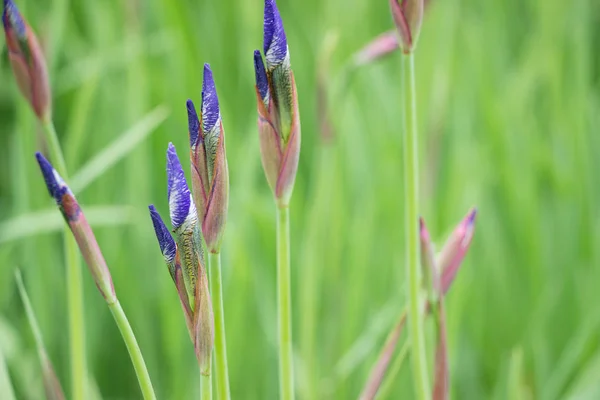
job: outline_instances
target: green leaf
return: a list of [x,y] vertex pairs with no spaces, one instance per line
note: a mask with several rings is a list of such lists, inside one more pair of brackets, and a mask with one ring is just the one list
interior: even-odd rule
[[[63,229],[65,223],[62,217],[56,208],[52,208],[47,210],[33,212],[15,217],[0,223],[0,243],[8,242],[44,233],[49,233],[59,231]],[[134,210],[128,206],[92,206],[85,209],[85,216],[92,227],[103,226],[117,226],[129,224],[133,219]]]

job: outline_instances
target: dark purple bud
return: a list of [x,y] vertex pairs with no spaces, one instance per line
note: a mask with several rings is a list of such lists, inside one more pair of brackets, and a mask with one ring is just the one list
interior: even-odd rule
[[194,105],[192,101],[188,99],[186,104],[187,106],[188,122],[188,126],[190,141],[190,147],[195,147],[198,143],[198,138],[202,142],[202,137],[200,134],[200,125],[198,116]]
[[160,215],[156,209],[154,205],[150,205],[149,209],[153,224],[155,232],[161,251],[167,263],[171,263],[174,261],[176,253],[176,245],[174,239],[173,239],[169,230],[164,223]]
[[219,104],[212,73],[209,64],[204,64],[204,73],[202,89],[202,125],[203,133],[206,134],[212,130],[219,120],[220,116]]
[[264,17],[264,53],[266,58],[267,66],[269,69],[282,63],[286,58],[288,50],[287,41],[281,17],[277,8],[275,0],[265,0]]
[[255,74],[256,86],[261,97],[264,102],[267,98],[269,91],[269,87],[268,80],[261,54],[259,50],[254,50],[254,62]]
[[40,167],[42,173],[49,193],[55,200],[58,205],[61,205],[63,200],[63,195],[67,193],[71,194],[70,190],[60,175],[56,171],[50,163],[40,152],[36,152],[36,158]]
[[170,212],[170,216],[173,227],[175,229],[182,225],[186,218],[190,213],[191,198],[189,189],[186,181],[184,172],[173,144],[169,142],[167,153],[168,196]]

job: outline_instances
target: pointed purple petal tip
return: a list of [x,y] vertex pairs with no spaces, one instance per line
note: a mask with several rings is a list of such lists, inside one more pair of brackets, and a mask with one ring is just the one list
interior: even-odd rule
[[477,214],[478,211],[477,208],[473,208],[469,215],[467,220],[467,224],[470,226],[474,224]]
[[12,0],[4,0],[2,19],[5,31],[11,28],[15,30],[18,37],[22,40],[26,39],[26,30],[25,23],[17,7]]
[[200,130],[199,132],[200,127],[199,120],[196,109],[192,100],[188,99],[186,104],[187,108],[188,120],[188,126],[190,141],[190,147],[193,147],[199,143],[197,143],[199,138],[201,139]]
[[283,62],[287,54],[287,41],[282,20],[277,7],[275,0],[265,0],[264,17],[264,53],[266,57],[268,66],[275,66]]
[[154,205],[150,205],[149,209],[155,232],[160,248],[162,254],[166,261],[169,263],[173,261],[175,257],[176,251],[176,247],[175,242],[172,237],[169,230],[164,223],[160,215],[156,209]]
[[204,64],[204,73],[202,89],[202,128],[204,133],[210,132],[217,123],[220,116],[219,104],[212,72],[210,68],[209,64]]
[[42,173],[49,193],[55,200],[59,205],[62,201],[62,198],[65,193],[70,192],[70,190],[58,173],[54,169],[50,162],[39,152],[36,152],[36,158],[40,167]]
[[269,86],[268,85],[268,80],[263,61],[262,56],[259,50],[254,50],[254,61],[255,75],[256,85],[258,89],[260,95],[263,100],[265,99],[268,93]]
[[179,227],[185,220],[189,213],[190,207],[190,192],[186,181],[184,172],[173,144],[169,143],[167,154],[168,197],[170,212],[170,216],[172,224],[175,229]]

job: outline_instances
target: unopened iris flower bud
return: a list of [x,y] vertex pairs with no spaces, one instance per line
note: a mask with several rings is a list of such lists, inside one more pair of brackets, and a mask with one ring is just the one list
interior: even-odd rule
[[12,0],[4,0],[2,19],[11,66],[20,90],[32,107],[39,120],[45,121],[50,118],[51,110],[51,96],[46,62],[37,38],[21,14]]
[[441,273],[441,287],[444,294],[446,293],[453,281],[470,246],[474,234],[475,222],[477,211],[476,209],[472,209],[459,224],[448,239],[438,255],[437,260]]
[[398,32],[400,46],[404,53],[411,53],[415,49],[419,34],[422,22],[424,10],[424,0],[389,0],[392,16]]
[[385,32],[381,34],[368,43],[353,56],[354,65],[357,67],[372,63],[398,50],[399,43],[396,31],[392,30],[391,31]]
[[192,334],[195,351],[202,374],[210,375],[210,367],[212,350],[214,343],[214,324],[213,311],[208,286],[208,280],[205,267],[201,233],[198,224],[196,208],[189,190],[181,164],[176,153],[175,147],[170,142],[167,154],[168,195],[170,214],[177,250],[183,266],[183,277],[190,301],[193,299],[193,330]]
[[258,114],[258,126],[259,130],[262,162],[268,182],[280,207],[287,206],[292,194],[298,165],[300,149],[300,123],[295,79],[291,68],[289,51],[283,25],[275,0],[265,0],[264,21],[264,51],[266,62],[266,68],[259,50],[254,51],[254,60]]
[[149,208],[151,217],[160,248],[168,268],[171,277],[176,287],[184,313],[186,323],[190,336],[193,341],[193,313],[185,285],[181,265],[180,258],[177,250],[177,246],[168,229],[164,223],[160,215],[154,206],[150,204]]
[[202,102],[200,118],[191,99],[187,101],[188,126],[191,150],[190,154],[192,167],[192,192],[196,208],[201,218],[202,232],[209,252],[219,253],[227,217],[229,182],[228,169],[226,156],[224,131],[220,113],[219,103],[211,69],[209,65],[205,63],[202,96]]
[[116,302],[116,297],[111,276],[95,237],[74,195],[61,177],[39,151],[36,156],[38,162],[49,192],[56,202],[65,220],[69,226],[74,236],[83,257],[92,275],[96,285],[108,304],[112,304]]

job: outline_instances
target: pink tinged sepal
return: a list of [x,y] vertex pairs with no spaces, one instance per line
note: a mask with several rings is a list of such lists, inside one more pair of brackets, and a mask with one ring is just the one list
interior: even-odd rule
[[54,198],[62,213],[65,220],[69,226],[77,243],[81,253],[92,275],[96,285],[107,302],[111,304],[116,301],[116,297],[111,276],[101,251],[92,230],[87,221],[74,195],[64,181],[42,154],[38,152],[36,156],[46,184],[50,194]]
[[393,19],[396,26],[400,45],[404,53],[411,53],[415,49],[419,34],[422,22],[424,10],[424,0],[389,0],[390,7]]
[[45,121],[51,116],[51,97],[47,66],[46,62],[37,38],[27,22],[23,18],[13,1],[4,1],[4,11],[2,17],[10,63],[20,91],[32,107],[36,115],[40,120]]
[[[278,206],[283,207],[288,206],[293,190],[299,161],[301,138],[301,131],[295,79],[293,74],[290,70],[292,97],[292,109],[290,127],[281,128],[279,114],[274,101],[270,101],[267,111],[257,87],[258,123],[262,163],[268,183],[272,190]],[[282,139],[281,129],[289,129],[289,135],[286,142]]]
[[438,256],[438,263],[441,274],[441,287],[444,294],[447,292],[455,277],[470,246],[474,234],[475,222],[477,210],[473,208],[458,225],[447,240]]

